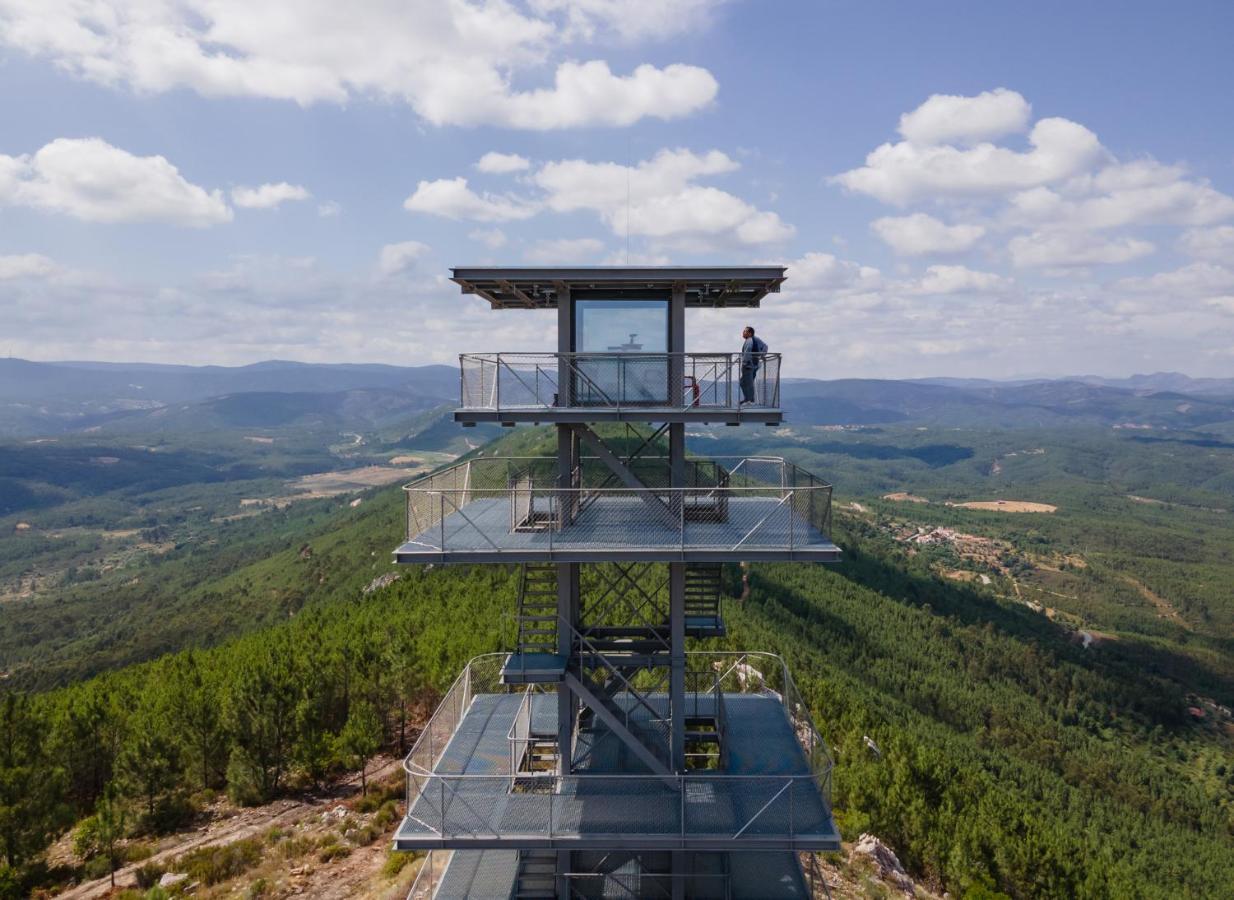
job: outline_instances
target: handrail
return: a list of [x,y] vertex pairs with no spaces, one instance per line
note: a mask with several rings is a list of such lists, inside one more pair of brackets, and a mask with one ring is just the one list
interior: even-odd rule
[[[441,877],[448,867],[453,851],[447,850],[430,850],[422,862],[419,870],[406,895],[406,900],[432,900],[441,885]],[[439,865],[436,854],[440,854],[445,861]]]
[[[736,674],[739,693],[758,693],[776,697],[783,708],[809,771],[805,773],[777,775],[746,775],[717,772],[701,772],[667,776],[623,773],[609,774],[581,772],[566,776],[548,773],[537,777],[543,782],[548,803],[569,784],[601,785],[608,781],[659,789],[668,781],[673,791],[685,791],[687,781],[713,784],[763,783],[779,790],[736,831],[743,835],[786,791],[791,834],[798,819],[794,797],[794,784],[808,780],[817,790],[825,809],[829,809],[830,781],[833,762],[782,656],[764,651],[687,651],[687,670],[699,673],[709,669],[720,674],[713,681],[722,702],[725,682]],[[441,830],[445,827],[447,786],[451,803],[458,803],[483,819],[483,810],[474,810],[467,799],[472,793],[458,793],[464,786],[499,781],[508,786],[518,764],[512,761],[509,772],[498,774],[437,773],[437,765],[474,695],[505,692],[500,683],[500,662],[506,654],[492,653],[473,658],[458,677],[403,762],[408,778],[407,801],[408,818],[439,836],[440,828],[414,814],[417,799],[430,796],[430,807],[440,792]],[[450,714],[457,716],[440,747],[436,739],[439,724]],[[781,692],[774,691],[767,682],[767,664],[776,672]],[[696,834],[687,830],[685,798],[682,793],[680,835]],[[709,661],[702,666],[689,664],[701,660]],[[550,805],[549,820],[552,831],[553,811]],[[750,663],[759,661],[762,668],[755,669]],[[527,692],[522,702],[531,703]],[[627,686],[628,680],[616,673]]]
[[[556,408],[597,408],[738,409],[736,383],[742,381],[741,352],[611,352],[510,352],[460,353],[460,408],[464,410],[546,410]],[[752,378],[756,408],[779,409],[781,357],[779,353],[758,354],[760,364]]]
[[[647,487],[611,486],[602,482],[612,473],[594,457],[583,457],[569,487],[556,484],[556,459],[545,457],[477,457],[405,484],[407,543],[428,551],[462,550],[498,553],[526,548],[527,541],[507,538],[516,531],[534,531],[544,535],[534,541],[536,551],[549,551],[595,540],[589,536],[597,521],[583,515],[600,500],[622,506],[628,498],[659,499],[667,514],[657,519],[642,512],[622,512],[627,545],[680,551],[698,546],[739,551],[746,547],[795,550],[828,539],[831,522],[832,485],[780,457],[689,457],[699,485],[670,487],[670,461],[662,456],[639,457],[633,470]],[[493,501],[510,503],[509,523],[495,521]],[[487,512],[473,513],[472,503],[488,503]],[[536,510],[536,516],[519,514]]]

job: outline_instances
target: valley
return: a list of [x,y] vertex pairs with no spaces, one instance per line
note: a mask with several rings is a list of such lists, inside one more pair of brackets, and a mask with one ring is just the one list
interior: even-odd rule
[[[1234,874],[1234,594],[1234,443],[1225,421],[1192,428],[1120,428],[1136,395],[1119,388],[1115,407],[1070,424],[973,425],[1008,389],[987,387],[967,400],[954,387],[924,385],[947,404],[872,423],[922,387],[795,386],[819,392],[776,430],[692,428],[688,447],[712,455],[784,455],[836,484],[834,534],[846,558],[830,567],[753,563],[724,569],[726,637],[700,641],[699,647],[759,646],[785,655],[833,755],[836,817],[846,839],[869,832],[893,850],[920,892],[970,897],[1220,895]],[[11,437],[0,447],[3,514],[0,519],[2,723],[23,748],[4,771],[40,772],[25,794],[0,795],[0,803],[23,823],[28,863],[4,876],[56,893],[101,878],[98,852],[42,856],[44,846],[68,847],[112,784],[131,807],[125,866],[140,866],[148,849],[169,862],[188,848],[169,835],[205,835],[221,813],[282,809],[355,770],[355,753],[344,740],[354,696],[374,710],[383,753],[400,756],[466,658],[509,645],[517,571],[502,567],[393,567],[389,554],[404,532],[401,483],[468,454],[521,455],[546,446],[543,430],[455,429],[443,406],[382,422],[308,423],[260,395],[250,411],[229,401],[240,424],[211,431],[109,429]],[[346,857],[368,866],[347,890],[376,897],[406,886],[420,860],[391,861],[380,835],[363,844],[333,833],[315,810],[311,851],[278,850],[268,822],[226,841],[250,861],[204,895],[284,896],[324,889]],[[884,896],[890,888],[850,848],[824,860],[836,896]],[[1149,397],[1144,418],[1167,415],[1163,401]],[[1074,398],[1074,389],[1036,385],[1032,391]],[[826,419],[842,398],[850,423]],[[257,725],[280,722],[278,743]],[[1226,401],[1204,396],[1209,412]]]

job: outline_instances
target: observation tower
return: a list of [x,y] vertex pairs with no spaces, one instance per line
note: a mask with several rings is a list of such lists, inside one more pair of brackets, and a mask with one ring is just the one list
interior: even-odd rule
[[686,312],[693,308],[758,307],[786,279],[783,267],[456,268],[452,280],[496,309],[556,318],[556,353],[462,353],[458,423],[545,424],[555,427],[556,455],[518,458],[477,456],[407,485],[407,539],[394,553],[399,563],[509,563],[521,567],[512,650],[473,659],[458,677],[407,758],[407,814],[393,839],[397,850],[431,850],[410,895],[416,898],[809,898],[814,854],[841,846],[830,808],[830,756],[781,658],[765,652],[688,650],[688,641],[723,637],[722,566],[741,561],[836,562],[841,552],[830,539],[831,485],[779,457],[706,458],[686,453],[686,427],[694,424],[775,426],[780,423],[780,354],[765,353],[756,372],[754,403],[741,403],[740,353],[686,351]]

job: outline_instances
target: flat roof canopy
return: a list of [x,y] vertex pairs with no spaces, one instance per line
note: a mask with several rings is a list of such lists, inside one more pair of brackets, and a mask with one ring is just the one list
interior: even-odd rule
[[684,285],[687,307],[758,307],[764,295],[778,291],[785,278],[785,268],[780,266],[749,266],[745,267],[574,267],[568,268],[532,267],[452,268],[452,280],[460,285],[464,294],[477,294],[489,301],[493,308],[522,308],[537,309],[556,308],[559,295],[566,292],[599,291],[635,294],[646,291],[670,290],[677,284]]

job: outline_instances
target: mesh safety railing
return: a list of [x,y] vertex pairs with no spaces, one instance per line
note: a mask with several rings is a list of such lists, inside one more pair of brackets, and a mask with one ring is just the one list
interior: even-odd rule
[[473,353],[460,355],[461,382],[460,401],[462,409],[490,411],[567,408],[635,409],[640,408],[697,409],[736,409],[744,399],[756,406],[775,409],[780,405],[780,353],[757,354],[753,366],[744,365],[741,353],[670,353],[616,352],[612,353]]
[[569,479],[569,487],[559,486],[554,458],[476,458],[407,484],[407,542],[426,551],[504,552],[619,549],[674,550],[792,550],[830,544],[832,485],[792,464],[777,458],[687,459],[683,479],[690,487],[667,487],[672,475],[668,461],[659,457],[635,459],[628,468],[647,488],[611,485],[611,471],[595,459],[585,458]]
[[707,837],[773,841],[833,835],[830,807],[832,760],[781,657],[761,652],[688,652],[687,669],[701,689],[686,697],[686,709],[713,709],[714,695],[757,695],[780,704],[806,763],[805,770],[765,775],[709,771],[679,775],[543,774],[537,791],[512,791],[517,759],[514,754],[488,758],[486,774],[466,774],[456,770],[445,751],[474,697],[510,692],[500,681],[501,653],[475,658],[459,676],[403,764],[407,774],[407,817],[399,836],[431,838],[461,835],[494,839],[546,839],[575,836]]
[[731,896],[731,877],[726,873],[691,873],[677,874],[635,871],[617,871],[605,873],[571,872],[564,876],[570,888],[570,896],[585,900],[606,900],[610,898],[627,898],[633,900],[672,900],[675,883],[683,883],[684,896],[697,900],[729,900]]
[[452,854],[450,850],[431,850],[423,860],[415,878],[406,896],[406,900],[433,900],[442,882]]

